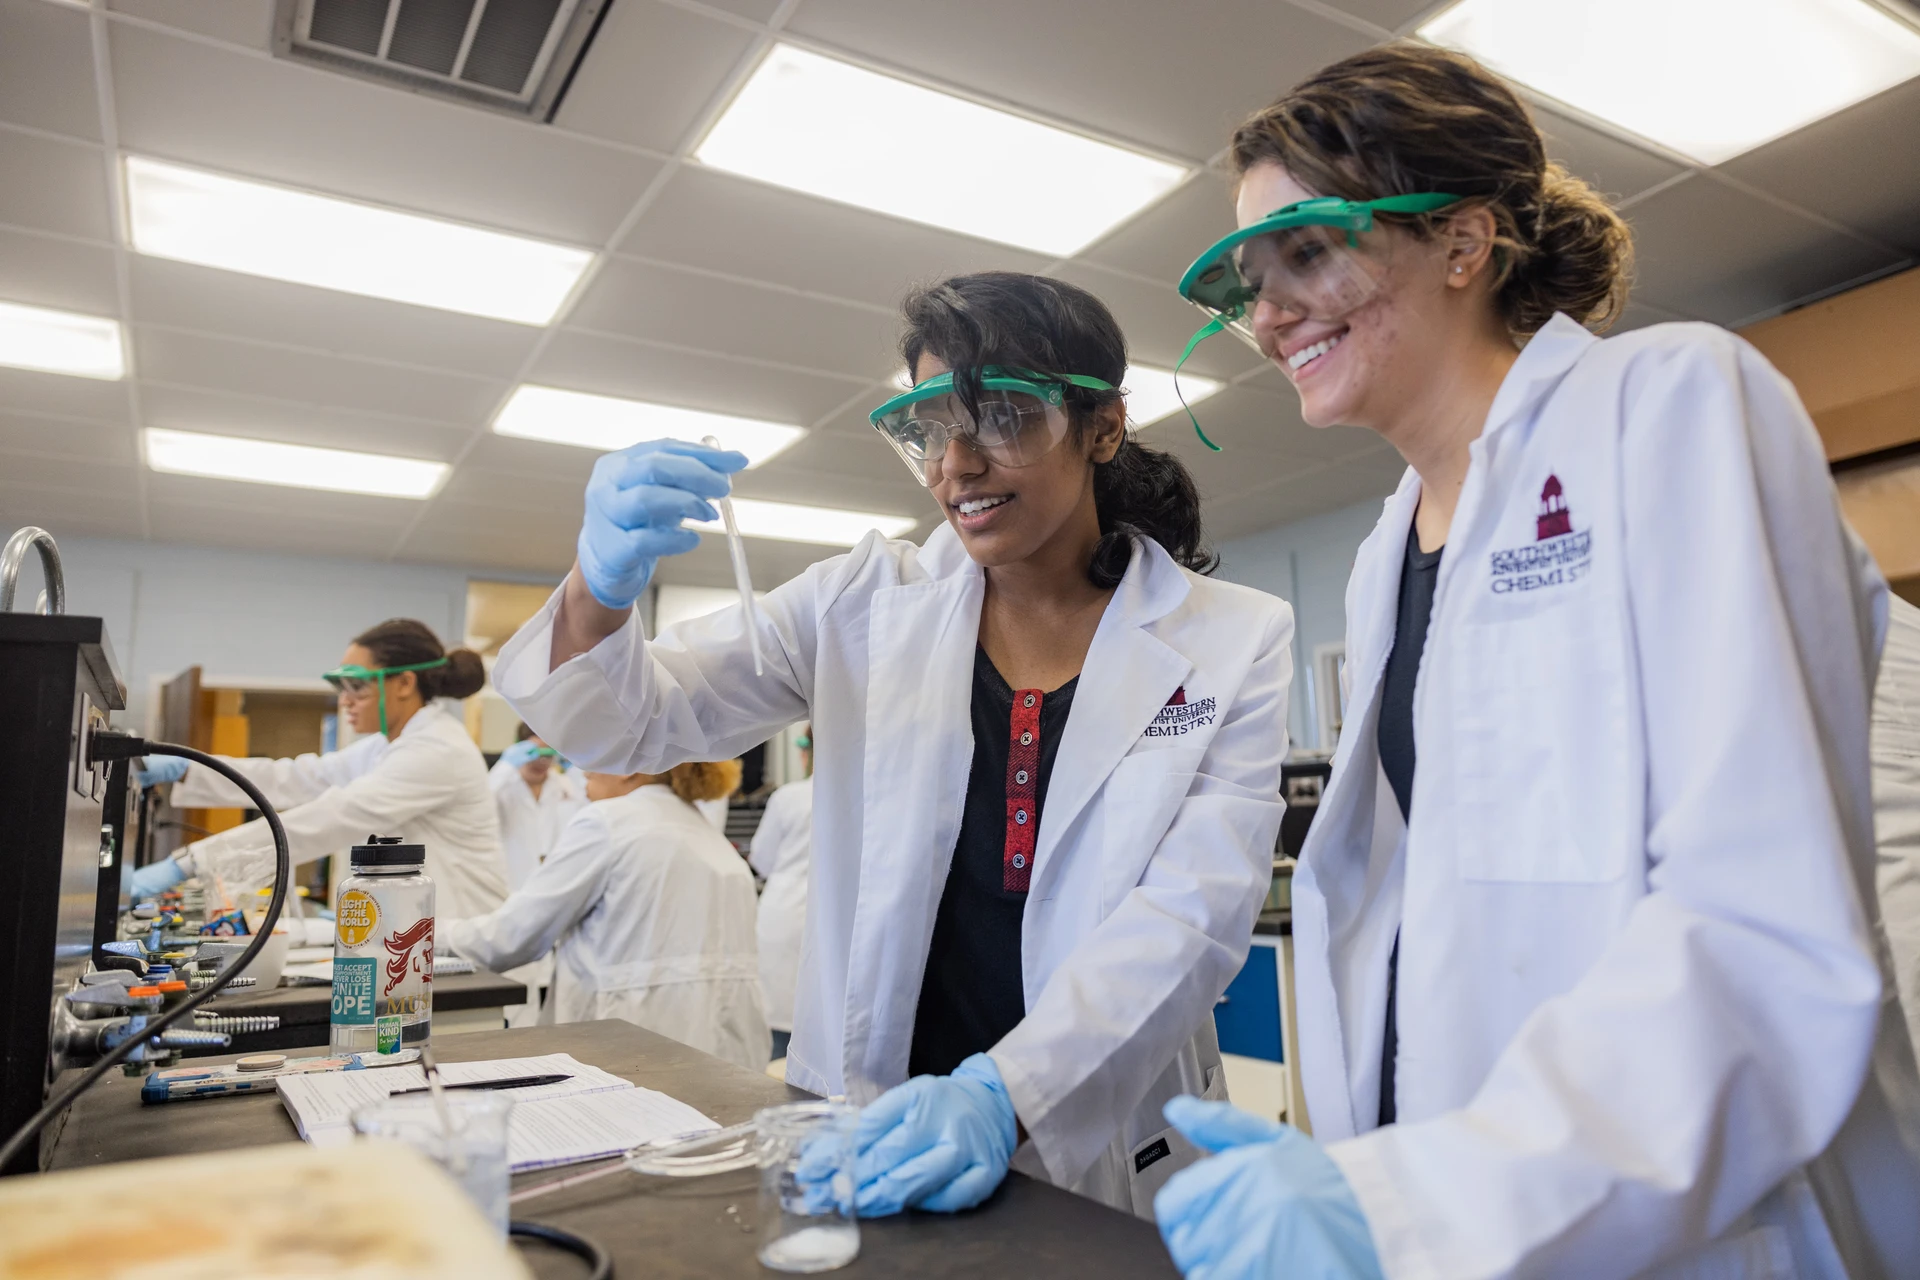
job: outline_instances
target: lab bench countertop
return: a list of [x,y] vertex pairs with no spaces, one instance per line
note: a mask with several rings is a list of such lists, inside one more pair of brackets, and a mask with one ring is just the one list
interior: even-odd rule
[[[861,1222],[861,1256],[836,1275],[921,1277],[1099,1275],[1111,1280],[1176,1275],[1152,1224],[1012,1172],[998,1191],[976,1210],[955,1215],[913,1213]],[[758,1182],[756,1170],[692,1179],[655,1179],[621,1173],[516,1205],[515,1218],[545,1223],[594,1238],[612,1253],[617,1274],[632,1277],[770,1276],[755,1260]],[[744,1121],[758,1108],[812,1096],[623,1021],[607,1021],[457,1035],[434,1045],[443,1062],[565,1053],[694,1106],[723,1125]],[[139,1104],[139,1079],[110,1075],[75,1104],[51,1151],[50,1168],[57,1169],[299,1140],[276,1094],[233,1096],[153,1106]],[[522,1253],[537,1277],[569,1280],[582,1274],[578,1259],[535,1245]],[[516,1187],[563,1176],[551,1168],[515,1177]],[[195,1197],[210,1203],[218,1192],[203,1187]]]

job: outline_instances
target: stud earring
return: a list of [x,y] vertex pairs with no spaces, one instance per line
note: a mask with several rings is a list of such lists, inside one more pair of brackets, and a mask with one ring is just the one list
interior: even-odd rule
[[1458,275],[1464,273],[1464,268],[1458,264],[1453,267],[1453,274]]

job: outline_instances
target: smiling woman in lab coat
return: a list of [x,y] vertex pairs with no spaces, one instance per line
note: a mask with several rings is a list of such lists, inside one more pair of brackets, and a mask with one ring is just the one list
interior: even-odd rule
[[[423,845],[441,914],[478,915],[500,904],[507,891],[497,818],[484,760],[458,716],[435,701],[477,694],[486,680],[480,657],[469,649],[445,650],[430,628],[412,619],[393,619],[367,630],[351,643],[332,678],[340,689],[340,713],[362,737],[342,750],[287,759],[230,759],[281,812],[294,865],[345,850],[378,832]],[[272,837],[261,819],[188,845],[172,858],[139,870],[130,887],[136,897],[154,894],[191,874],[217,874],[234,894],[270,883],[274,864]],[[152,757],[142,767],[142,783],[173,782],[171,801],[177,808],[245,805],[243,794],[213,772],[169,757]]]
[[561,1023],[619,1017],[751,1070],[764,1067],[769,1035],[759,990],[755,942],[755,896],[751,872],[735,850],[693,804],[729,794],[739,784],[740,764],[731,762],[678,764],[665,775],[586,775],[587,806],[570,820],[550,854],[498,909],[480,918],[450,920],[442,933],[453,953],[499,972],[556,952],[551,1021]]
[[[1335,63],[1241,126],[1233,142],[1244,293],[1208,295],[1292,380],[1308,423],[1368,426],[1411,465],[1358,556],[1348,593],[1347,714],[1329,785],[1293,880],[1299,1046],[1312,1139],[1225,1107],[1170,1107],[1191,1138],[1222,1153],[1170,1181],[1155,1207],[1177,1263],[1212,1280],[1249,1276],[1873,1277],[1915,1274],[1920,1261],[1914,1074],[1875,919],[1867,725],[1886,589],[1841,520],[1819,440],[1789,385],[1747,343],[1707,324],[1657,325],[1601,342],[1581,325],[1617,316],[1626,287],[1629,231],[1593,191],[1544,158],[1542,139],[1511,89],[1467,58],[1426,46],[1393,45]],[[1210,249],[1182,290],[1231,284],[1227,261]]]
[[[1168,1171],[1194,1156],[1159,1113],[1173,1095],[1223,1092],[1211,1008],[1243,961],[1271,872],[1290,669],[1291,612],[1281,600],[1204,577],[1196,493],[1177,460],[1135,443],[1124,430],[1125,342],[1107,308],[1080,288],[1043,277],[990,273],[953,279],[909,298],[903,353],[921,399],[890,436],[944,518],[923,546],[870,536],[771,592],[749,618],[739,607],[644,638],[630,608],[660,556],[697,545],[681,518],[707,519],[745,458],[668,441],[634,447],[597,463],[577,567],[554,598],[502,651],[495,684],[542,736],[588,768],[661,771],[679,760],[738,754],[806,715],[817,729],[813,861],[787,1080],[863,1103],[860,1212],[977,1204],[1014,1166],[1141,1213]],[[767,672],[756,677],[747,627],[757,626]]]

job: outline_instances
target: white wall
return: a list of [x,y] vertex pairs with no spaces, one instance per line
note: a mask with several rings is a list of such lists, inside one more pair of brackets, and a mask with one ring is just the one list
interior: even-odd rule
[[[129,711],[117,720],[136,731],[145,730],[151,685],[197,663],[210,683],[238,683],[247,678],[313,680],[338,662],[351,637],[384,618],[416,617],[451,645],[463,637],[468,576],[515,579],[526,575],[454,568],[251,553],[149,543],[69,538],[61,540],[69,614],[103,616],[129,695]],[[30,557],[21,579],[21,599],[31,601],[40,588],[37,558]]]
[[1278,595],[1293,604],[1296,626],[1295,677],[1289,712],[1291,743],[1297,750],[1318,748],[1311,673],[1313,651],[1317,645],[1342,641],[1345,633],[1345,591],[1357,549],[1376,523],[1383,507],[1379,499],[1368,500],[1222,544],[1216,548],[1223,561],[1217,576]]

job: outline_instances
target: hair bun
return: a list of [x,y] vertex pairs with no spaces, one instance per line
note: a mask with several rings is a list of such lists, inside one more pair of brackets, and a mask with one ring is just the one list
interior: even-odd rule
[[676,795],[690,803],[719,799],[729,796],[740,786],[743,771],[741,762],[737,759],[717,762],[687,762],[673,767],[669,772],[669,784]]
[[478,693],[485,687],[486,671],[480,655],[471,649],[462,647],[447,651],[448,666],[432,671],[437,678],[430,681],[430,696],[462,699]]
[[1633,258],[1632,236],[1627,224],[1595,189],[1556,162],[1548,162],[1543,173],[1530,252],[1519,256],[1501,292],[1516,331],[1534,332],[1559,312],[1600,331],[1619,320],[1631,281]]

